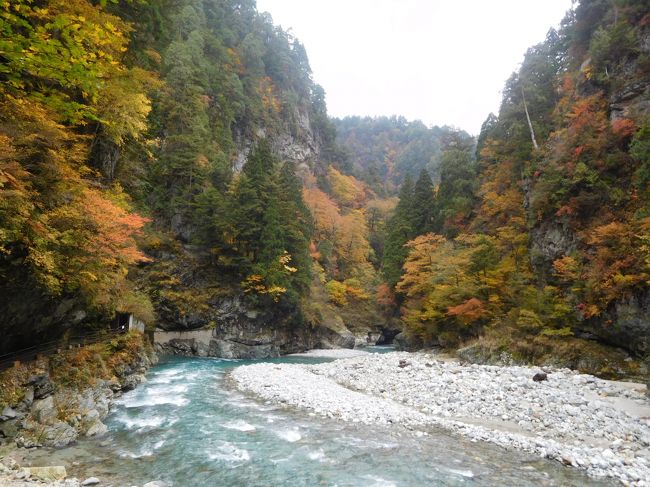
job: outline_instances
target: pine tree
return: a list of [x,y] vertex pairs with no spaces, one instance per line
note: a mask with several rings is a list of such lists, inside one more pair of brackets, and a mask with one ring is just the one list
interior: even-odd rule
[[414,235],[414,230],[411,223],[414,221],[413,212],[414,188],[412,178],[407,175],[400,190],[399,201],[394,214],[388,222],[388,233],[386,239],[382,270],[385,277],[390,286],[394,287],[400,279],[402,275],[402,267],[408,254],[408,250],[404,246]]
[[435,210],[434,187],[428,172],[426,169],[422,169],[415,185],[412,204],[412,215],[413,219],[411,223],[411,227],[415,235],[421,235],[430,231],[432,227],[434,210]]
[[436,200],[436,212],[433,223],[433,232],[443,234],[448,237],[453,237],[458,234],[463,224],[471,214],[475,200],[476,182],[476,172],[471,153],[465,150],[452,149],[447,151],[443,155],[440,168],[441,180]]
[[269,144],[266,140],[262,140],[251,152],[241,174],[236,186],[232,200],[232,211],[235,243],[240,255],[252,263],[257,262],[263,245],[262,234],[264,227],[264,219],[270,196],[272,180],[272,173],[275,163]]
[[[267,286],[279,286],[286,289],[284,301],[295,303],[308,287],[311,276],[310,271],[311,263],[309,253],[309,244],[312,226],[311,217],[302,197],[300,183],[293,170],[292,164],[286,162],[273,174],[268,183],[268,199],[264,209],[263,226],[260,239],[262,245],[259,256],[254,268],[257,273],[264,276]],[[290,257],[285,266],[281,261]]]
[[280,169],[278,186],[283,220],[282,224],[286,227],[287,235],[287,251],[292,255],[292,265],[297,268],[294,278],[296,290],[302,294],[308,288],[311,277],[311,258],[309,254],[309,244],[313,235],[314,227],[312,216],[303,198],[302,184],[295,172],[295,167],[293,163],[285,162]]

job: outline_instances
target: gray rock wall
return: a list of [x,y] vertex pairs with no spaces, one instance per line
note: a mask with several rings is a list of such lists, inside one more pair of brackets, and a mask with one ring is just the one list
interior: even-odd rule
[[111,402],[115,396],[132,389],[145,380],[144,374],[151,365],[158,361],[154,353],[143,353],[135,361],[116,370],[117,380],[108,381],[97,378],[94,386],[79,390],[68,388],[57,388],[51,381],[48,373],[34,374],[24,385],[24,398],[18,403],[5,407],[0,416],[0,437],[14,442],[20,447],[62,447],[75,441],[80,437],[101,436],[107,432],[107,428],[102,421],[108,414]]
[[605,343],[623,348],[641,356],[650,354],[650,289],[646,288],[638,291],[629,296],[623,297],[611,305],[602,315],[581,324],[580,328],[594,335]]

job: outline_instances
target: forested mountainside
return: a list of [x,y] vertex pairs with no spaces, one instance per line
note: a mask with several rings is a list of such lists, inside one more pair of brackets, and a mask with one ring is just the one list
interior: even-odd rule
[[259,14],[253,1],[212,0],[126,2],[52,1],[45,6],[27,0],[2,4],[1,85],[0,247],[2,352],[112,323],[118,313],[130,313],[152,325],[169,330],[207,329],[220,338],[206,354],[263,356],[318,345],[354,345],[354,334],[379,338],[384,320],[376,300],[385,220],[396,201],[379,198],[367,185],[342,171],[346,164],[345,154],[335,143],[335,130],[327,115],[323,89],[313,82],[305,50],[298,40],[274,25],[268,14]]
[[[529,49],[519,70],[507,80],[499,116],[489,115],[479,135],[476,164],[463,160],[449,178],[443,177],[430,206],[434,211],[428,225],[398,227],[423,208],[413,200],[418,193],[405,183],[387,240],[397,241],[384,256],[394,272],[388,276],[402,305],[402,320],[413,335],[426,342],[455,347],[471,336],[484,335],[478,344],[463,351],[467,359],[496,359],[505,351],[515,360],[542,361],[555,354],[574,367],[586,367],[604,352],[593,340],[623,348],[641,357],[649,352],[650,309],[649,274],[650,256],[649,180],[650,145],[650,14],[647,2],[582,1],[565,19],[560,31],[550,30],[545,41]],[[600,361],[602,374],[617,372],[614,358]]]
[[261,306],[286,308],[282,314],[292,315],[311,283],[309,248],[313,225],[301,194],[297,170],[307,174],[333,146],[333,131],[327,118],[323,90],[312,81],[304,46],[256,11],[254,1],[167,1],[131,2],[51,1],[44,4],[22,0],[2,3],[0,19],[0,138],[0,275],[2,350],[23,346],[68,330],[111,321],[117,312],[132,312],[145,321],[175,327],[215,326],[207,310],[219,297],[242,294]]
[[303,45],[257,10],[253,0],[48,1],[17,0],[0,4],[0,310],[0,353],[112,322],[118,313],[131,313],[153,326],[170,330],[206,329],[212,332],[209,351],[194,344],[179,344],[179,351],[227,356],[267,356],[313,346],[351,346],[360,339],[389,338],[405,326],[402,344],[459,347],[480,336],[481,340],[460,352],[468,360],[554,361],[608,375],[643,372],[641,362],[625,360],[630,352],[640,359],[648,353],[650,237],[649,189],[650,175],[650,15],[645,1],[580,1],[558,29],[527,52],[521,68],[507,81],[499,115],[489,115],[477,139],[450,127],[432,127],[398,117],[328,119],[323,88],[314,83]]
[[440,166],[442,153],[448,148],[469,148],[475,144],[475,139],[464,131],[448,127],[428,127],[420,121],[408,121],[403,117],[363,117],[355,116],[332,120],[336,131],[336,140],[340,145],[345,156],[346,169],[370,186],[379,195],[394,195],[406,176],[417,177],[422,169],[426,169],[435,182],[439,180]]

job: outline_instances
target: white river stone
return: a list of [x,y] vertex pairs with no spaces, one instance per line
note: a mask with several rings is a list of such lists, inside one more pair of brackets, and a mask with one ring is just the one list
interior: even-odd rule
[[[233,369],[232,377],[239,389],[253,393],[266,401],[304,409],[321,416],[362,423],[391,425],[424,434],[431,426],[442,427],[475,440],[488,441],[504,447],[520,449],[583,469],[595,477],[611,477],[634,486],[650,485],[650,420],[650,405],[645,397],[645,385],[612,382],[564,369],[548,369],[548,381],[534,382],[531,378],[540,370],[534,367],[462,365],[452,361],[437,360],[435,354],[394,352],[385,354],[366,354],[317,365],[260,363]],[[409,364],[400,368],[400,361],[405,361]]]

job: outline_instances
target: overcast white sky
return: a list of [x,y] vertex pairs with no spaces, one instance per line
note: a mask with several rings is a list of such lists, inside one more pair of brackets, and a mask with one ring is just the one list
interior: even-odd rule
[[498,112],[504,82],[519,65],[527,48],[543,40],[549,28],[558,26],[566,11],[571,8],[571,0],[257,0],[258,10],[270,12],[275,23],[291,31],[306,47],[315,81],[323,86],[327,94],[328,111],[331,116],[362,115],[402,115],[411,120],[420,119],[428,125],[454,125],[476,135],[489,112]]

